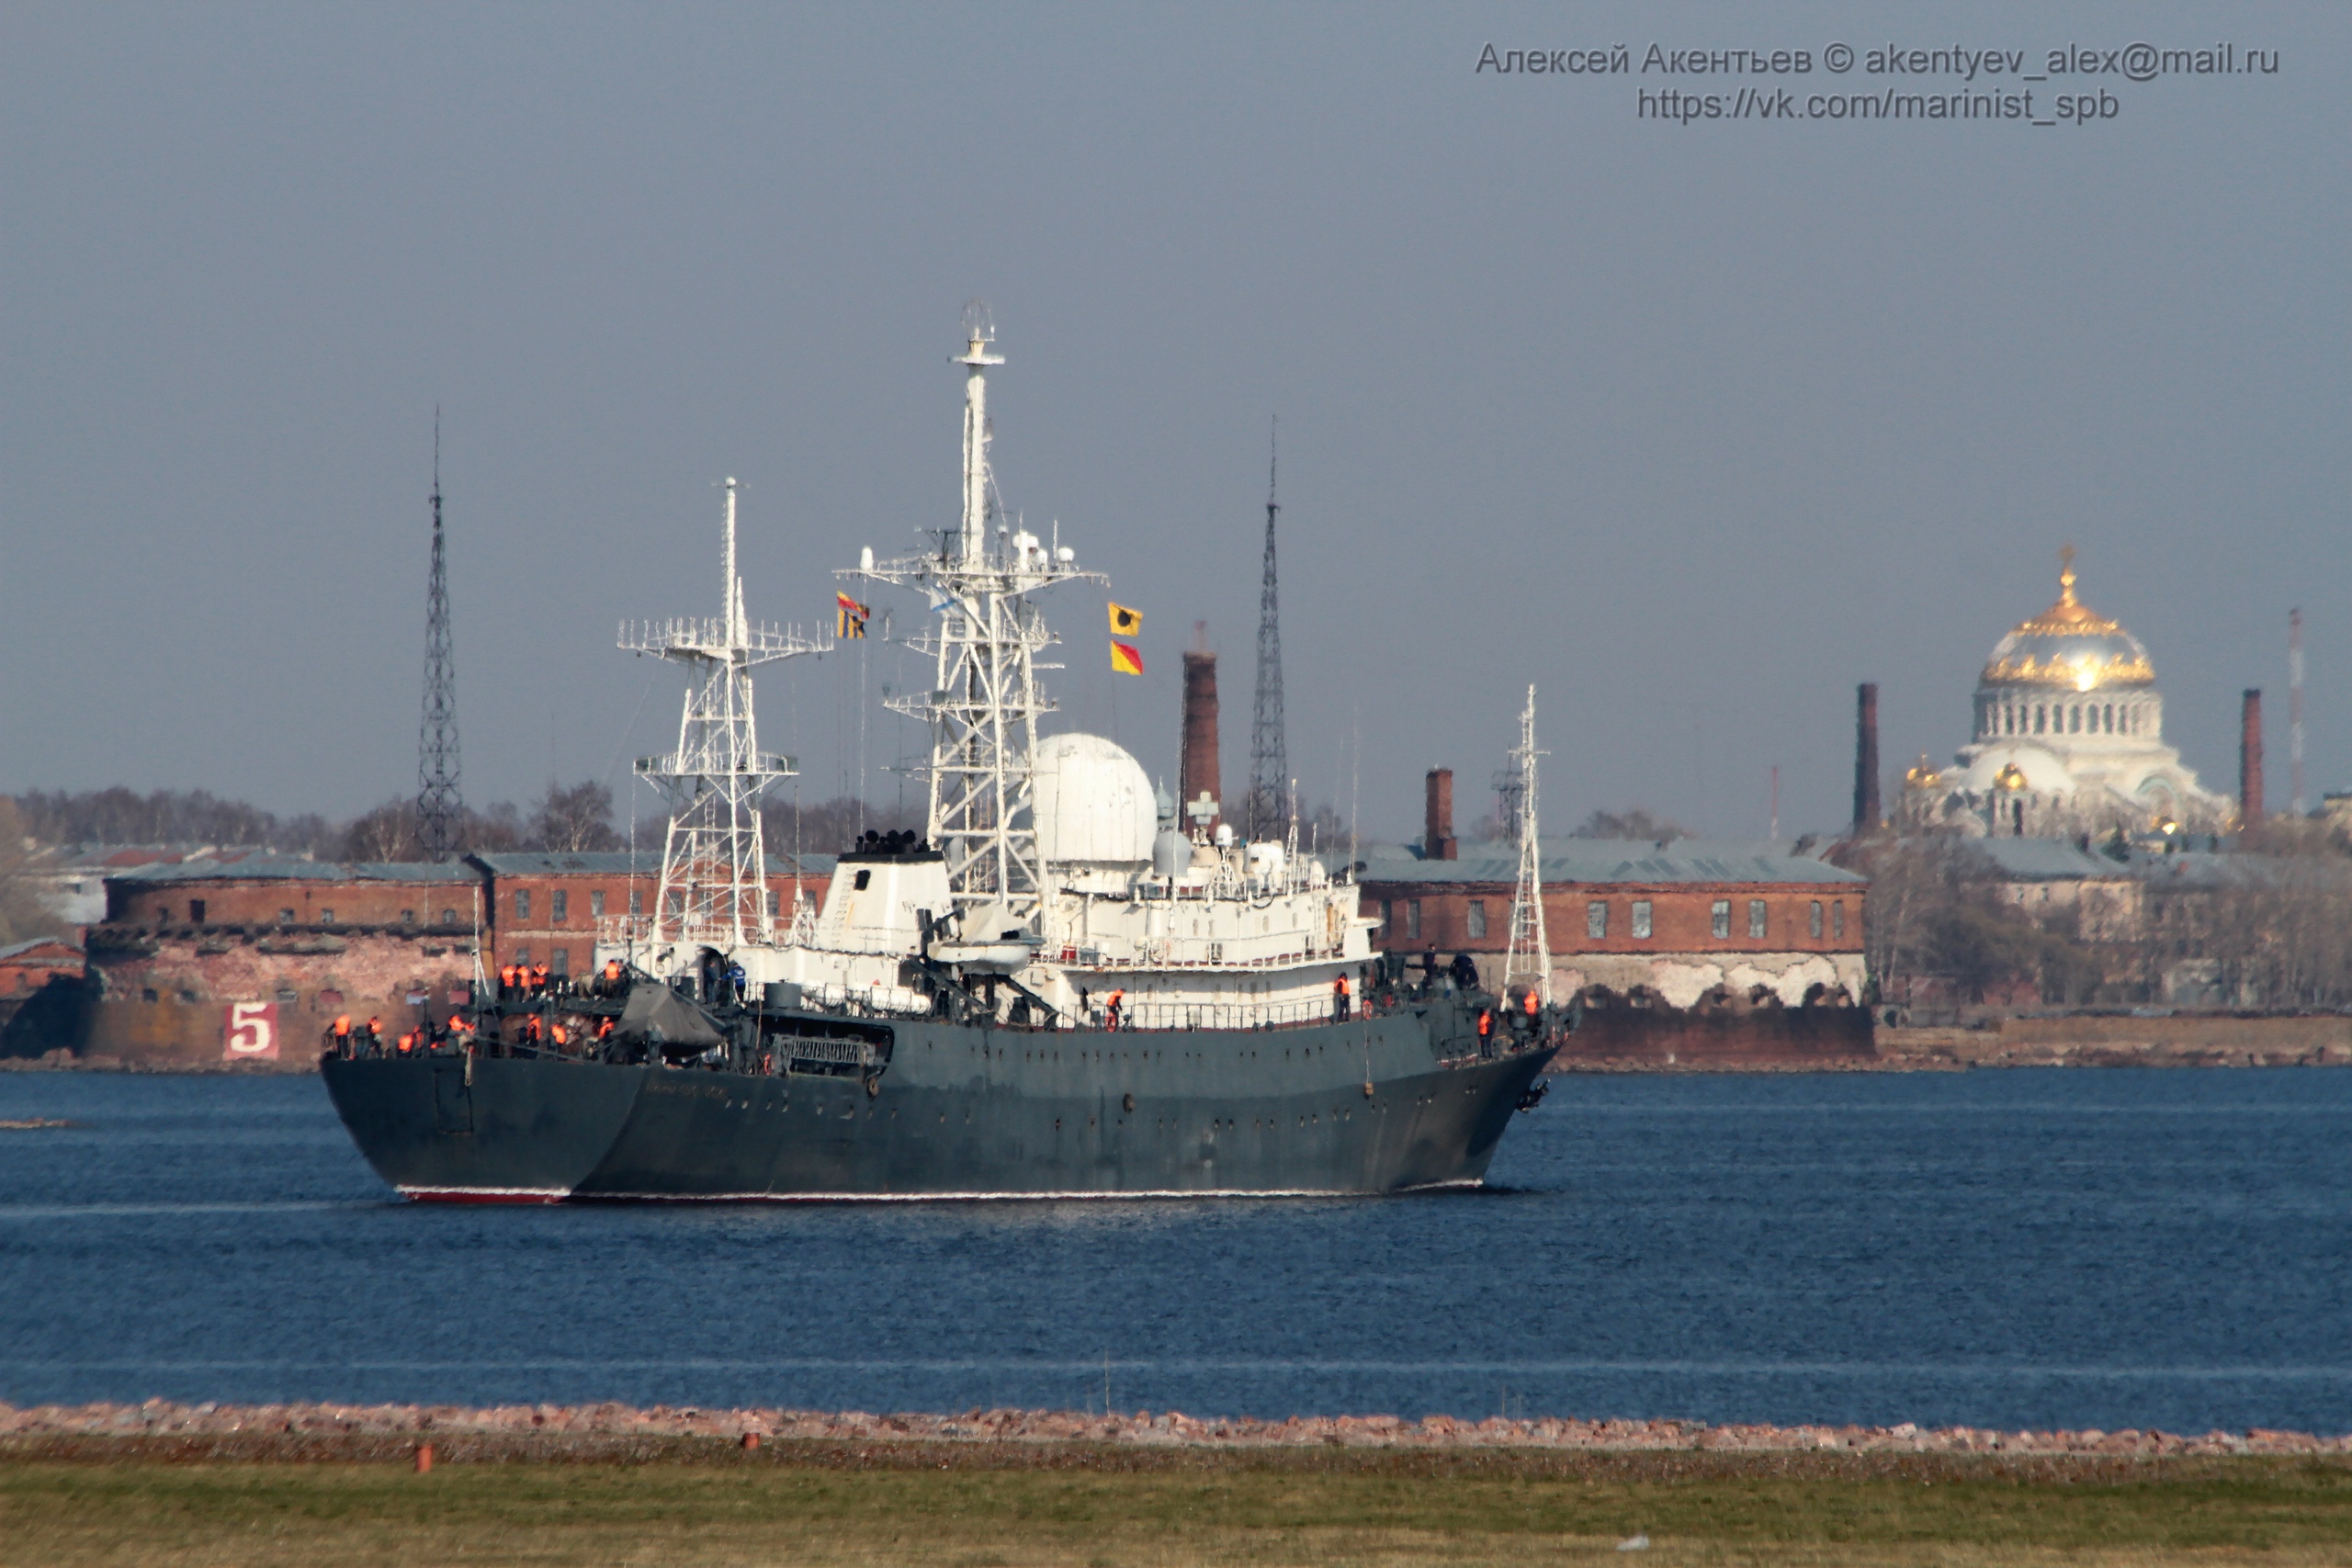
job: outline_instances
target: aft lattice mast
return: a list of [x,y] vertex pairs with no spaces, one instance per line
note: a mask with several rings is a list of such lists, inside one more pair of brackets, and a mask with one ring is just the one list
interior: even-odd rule
[[790,923],[771,914],[764,875],[764,849],[757,798],[771,782],[793,775],[792,759],[758,750],[750,671],[762,664],[830,648],[791,629],[747,623],[736,563],[736,479],[725,479],[721,614],[716,618],[685,618],[623,625],[618,646],[684,664],[693,673],[673,753],[637,759],[634,770],[669,795],[673,807],[666,835],[660,893],[647,930],[649,942],[694,943],[727,951],[752,942],[772,942]]
[[438,479],[439,410],[435,410],[433,488],[430,498],[432,533],[428,590],[425,664],[419,752],[419,790],[416,808],[419,842],[427,860],[446,863],[458,851],[463,810],[459,791],[460,752],[455,698],[454,657],[446,574],[442,494]]
[[938,552],[863,566],[841,574],[921,589],[940,618],[935,631],[908,638],[908,646],[937,656],[936,679],[932,692],[891,699],[888,706],[929,722],[933,735],[929,764],[928,837],[944,859],[950,887],[959,909],[1001,903],[1016,921],[1032,921],[1040,903],[1041,874],[1030,807],[1037,718],[1054,707],[1035,682],[1036,655],[1056,640],[1028,594],[1066,581],[1108,580],[1073,568],[1074,551],[1004,525],[989,457],[991,435],[986,400],[986,372],[1005,361],[990,349],[995,336],[986,307],[976,300],[965,310],[966,353],[951,360],[966,368],[961,522],[956,529],[940,531]]
[[1519,868],[1511,911],[1510,937],[1502,979],[1506,993],[1517,982],[1535,989],[1543,1006],[1552,1002],[1551,968],[1541,888],[1538,803],[1538,761],[1544,753],[1535,743],[1535,688],[1531,684],[1522,714],[1520,744],[1510,753],[1517,814],[1513,826],[1519,847]]
[[1279,626],[1276,527],[1279,506],[1276,499],[1277,451],[1270,433],[1270,475],[1267,504],[1251,751],[1250,784],[1244,818],[1246,836],[1252,840],[1274,838],[1283,825],[1287,772],[1282,658]]

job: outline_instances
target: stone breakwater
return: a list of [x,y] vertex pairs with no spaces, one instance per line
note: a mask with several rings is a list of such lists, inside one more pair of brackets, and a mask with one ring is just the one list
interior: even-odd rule
[[1435,1415],[1413,1421],[1391,1416],[1294,1416],[1284,1420],[1196,1417],[1176,1412],[1098,1415],[1041,1410],[975,1410],[959,1415],[826,1413],[775,1409],[639,1408],[617,1404],[488,1406],[313,1404],[190,1405],[153,1402],[0,1408],[0,1439],[63,1438],[346,1437],[427,1440],[462,1438],[695,1438],[884,1442],[1096,1443],[1240,1448],[1314,1445],[1418,1449],[1498,1448],[1594,1451],[1997,1453],[2015,1456],[2352,1455],[2352,1435],[2330,1437],[2267,1429],[2189,1436],[2153,1430],[1999,1431],[1968,1427],[1711,1425],[1676,1420],[1464,1419]]

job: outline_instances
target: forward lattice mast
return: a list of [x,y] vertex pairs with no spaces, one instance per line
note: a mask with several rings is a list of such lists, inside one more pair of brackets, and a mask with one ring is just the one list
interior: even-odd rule
[[684,664],[695,675],[684,705],[676,750],[668,754],[637,759],[634,771],[667,794],[673,803],[657,903],[642,930],[648,942],[703,944],[725,952],[752,942],[772,942],[790,919],[770,907],[758,796],[771,783],[794,774],[793,759],[758,750],[751,671],[759,665],[831,647],[800,636],[795,629],[747,622],[736,562],[737,480],[725,479],[721,611],[718,618],[685,618],[623,625],[618,646]]
[[907,645],[937,658],[933,690],[890,699],[892,709],[927,720],[933,734],[928,777],[927,838],[942,854],[957,909],[1000,905],[1012,922],[1033,929],[1041,899],[1042,878],[1031,812],[1033,763],[1039,716],[1054,708],[1035,681],[1036,655],[1056,640],[1028,594],[1063,582],[1108,579],[1075,569],[1073,550],[1006,525],[990,466],[986,372],[1005,360],[992,350],[994,333],[986,307],[976,300],[965,311],[966,351],[950,361],[966,368],[961,519],[956,529],[940,531],[938,552],[861,566],[840,574],[920,589],[939,618],[935,630],[907,638]]
[[419,752],[419,790],[416,808],[418,839],[427,860],[447,863],[458,850],[463,810],[459,791],[460,752],[455,698],[454,657],[446,572],[442,494],[438,478],[439,410],[435,408],[425,664]]
[[1247,838],[1255,840],[1273,838],[1282,830],[1285,810],[1285,788],[1288,782],[1282,660],[1279,624],[1276,527],[1279,510],[1276,487],[1278,450],[1270,433],[1270,478],[1266,514],[1250,787],[1243,820]]
[[1552,1002],[1551,967],[1542,897],[1538,805],[1538,761],[1544,753],[1535,744],[1535,687],[1530,685],[1522,715],[1520,742],[1510,754],[1517,817],[1512,827],[1519,844],[1519,868],[1511,911],[1510,937],[1502,979],[1505,993],[1517,982],[1535,990],[1542,1006]]

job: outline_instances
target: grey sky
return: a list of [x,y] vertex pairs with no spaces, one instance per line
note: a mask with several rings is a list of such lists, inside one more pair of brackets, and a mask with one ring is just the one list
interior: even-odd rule
[[[2312,794],[2352,782],[2346,255],[2352,9],[2338,6],[1284,8],[15,6],[0,26],[0,787],[185,786],[343,814],[413,788],[432,409],[442,405],[468,797],[483,802],[626,768],[675,723],[678,679],[612,649],[618,619],[712,608],[718,478],[739,476],[752,614],[822,625],[838,568],[954,516],[959,306],[985,296],[1010,362],[991,388],[1001,490],[1147,613],[1148,678],[1117,685],[1115,730],[1154,773],[1173,773],[1176,656],[1200,618],[1223,657],[1228,795],[1246,764],[1268,413],[1282,415],[1290,752],[1305,795],[1346,804],[1356,733],[1366,832],[1413,832],[1423,768],[1453,763],[1470,819],[1529,680],[1541,686],[1550,823],[1638,801],[1715,832],[1761,834],[1773,762],[1789,831],[1846,816],[1853,682],[1880,680],[1888,765],[1963,742],[1975,671],[2004,629],[2053,598],[2056,547],[2078,545],[2084,597],[2150,644],[2175,739],[2214,788],[2233,789],[2238,690],[2272,693],[2271,799],[2285,801],[2285,614],[2306,609]],[[1638,72],[1645,48],[1883,48],[2120,46],[2277,48],[2277,75],[2041,85],[2112,92],[2122,112],[2094,127],[1644,122],[1635,93],[1741,85]],[[804,793],[834,795],[855,762],[857,660],[792,665],[762,680],[763,740],[804,757]],[[1113,729],[1100,595],[1066,590],[1054,608],[1070,667],[1055,683],[1072,726]],[[1630,47],[1636,70],[1602,79],[1475,75],[1483,44]],[[877,713],[865,745],[876,768],[920,742]],[[913,658],[869,642],[866,683],[919,678]],[[1816,65],[1794,90],[1873,90],[1888,79]]]

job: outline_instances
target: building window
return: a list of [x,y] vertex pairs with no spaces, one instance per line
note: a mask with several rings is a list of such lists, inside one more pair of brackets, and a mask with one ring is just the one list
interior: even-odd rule
[[552,923],[560,924],[566,921],[568,915],[568,890],[558,889],[551,892],[550,911]]
[[281,909],[278,913],[278,920],[281,925],[289,925],[293,922],[295,911],[290,908]]
[[628,894],[628,908],[630,916],[641,916],[643,912],[643,897],[641,888],[632,887]]
[[298,1006],[299,997],[297,991],[290,987],[281,987],[275,991],[275,999],[277,1005],[287,1007]]
[[1748,933],[1749,939],[1764,939],[1768,933],[1768,912],[1766,901],[1761,899],[1750,899],[1747,906]]
[[770,918],[780,916],[780,891],[771,887],[766,893],[767,913]]
[[601,889],[591,890],[590,898],[590,911],[592,919],[602,919],[605,913],[605,892]]
[[528,944],[520,944],[514,948],[511,955],[514,963],[519,965],[528,965],[531,961],[531,950]]
[[345,1000],[344,995],[339,989],[328,988],[320,991],[317,996],[316,1006],[321,1010],[338,1010],[343,1007]]
[[1606,939],[1608,925],[1608,906],[1605,900],[1594,900],[1588,903],[1587,909],[1588,937],[1591,940],[1599,941]]
[[2032,709],[2033,718],[2032,731],[2037,734],[2044,733],[2047,709],[2041,705],[2035,705]]
[[1632,904],[1631,925],[1631,936],[1637,940],[1646,940],[1652,935],[1652,906],[1650,900],[1634,900]]
[[683,889],[672,889],[667,896],[667,914],[673,919],[683,918],[684,910],[684,894]]
[[1481,899],[1468,900],[1466,911],[1466,931],[1469,938],[1474,940],[1484,939],[1487,933],[1487,916],[1485,901]]
[[1845,910],[1841,900],[1832,902],[1831,912],[1832,935],[1834,940],[1843,941],[1846,934]]
[[2068,716],[2068,728],[2070,733],[2079,733],[2082,728],[2082,710],[2079,705],[2070,705]]
[[142,988],[142,1001],[148,1003],[154,1003],[159,1001],[159,994],[157,990],[152,987]]
[[1384,899],[1379,902],[1379,917],[1381,928],[1385,932],[1393,931],[1392,920],[1393,915],[1392,901]]
[[207,902],[202,899],[191,899],[189,906],[189,919],[191,923],[199,924],[206,923]]
[[322,908],[320,912],[321,924],[331,925],[335,924],[335,911],[331,908]]
[[569,947],[558,946],[552,950],[549,967],[551,976],[558,977],[569,976]]
[[1720,899],[1713,902],[1711,908],[1711,934],[1718,939],[1728,939],[1730,932],[1730,901]]
[[1812,900],[1809,906],[1808,916],[1808,934],[1810,940],[1817,942],[1824,936],[1824,907],[1820,900]]
[[458,924],[457,911],[453,908],[445,908],[441,912],[441,923],[447,927],[454,927]]
[[401,912],[401,923],[405,926],[413,926],[416,920],[415,911],[412,908],[402,908]]
[[1418,898],[1407,900],[1407,935],[1408,939],[1418,940],[1422,936],[1421,901]]
[[528,889],[517,889],[514,895],[513,905],[514,918],[518,922],[527,920],[530,916],[530,894]]

